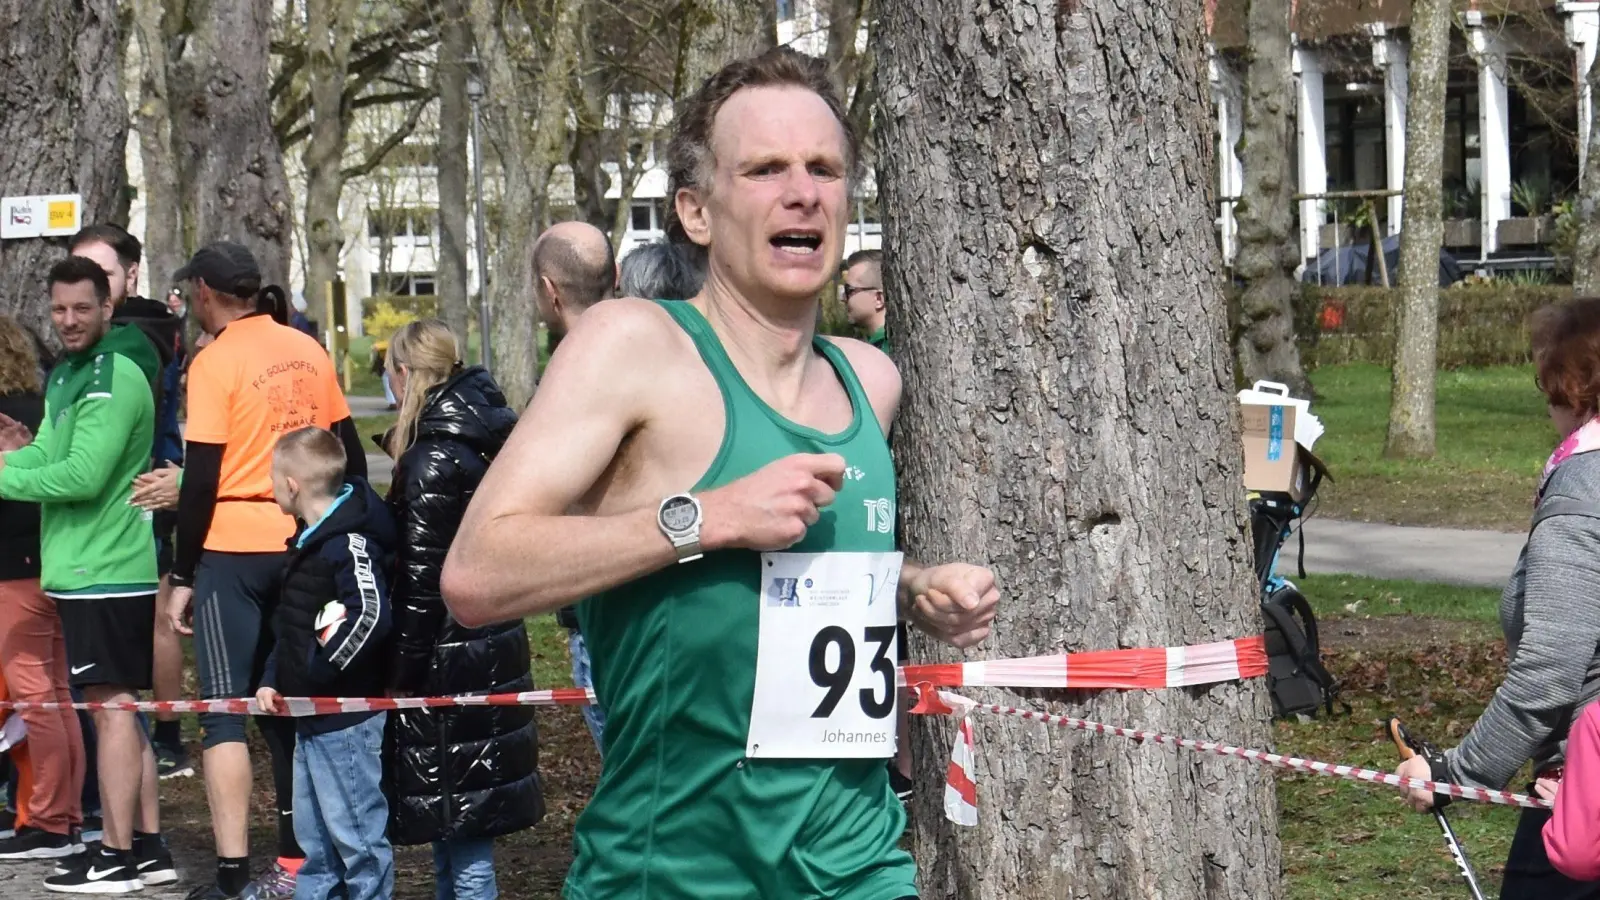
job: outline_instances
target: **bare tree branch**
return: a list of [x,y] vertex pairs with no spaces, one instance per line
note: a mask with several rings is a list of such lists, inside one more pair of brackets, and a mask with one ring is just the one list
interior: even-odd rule
[[414,103],[404,122],[399,126],[382,142],[368,152],[361,163],[342,169],[341,176],[346,181],[367,176],[379,166],[393,149],[403,143],[415,130],[423,113],[435,96],[430,90],[427,96]]

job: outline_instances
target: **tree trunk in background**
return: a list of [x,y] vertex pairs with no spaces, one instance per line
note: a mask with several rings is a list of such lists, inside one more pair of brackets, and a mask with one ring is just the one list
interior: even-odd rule
[[582,0],[556,0],[547,29],[540,29],[549,41],[537,80],[530,84],[518,78],[507,44],[500,15],[493,0],[470,0],[470,18],[486,82],[483,116],[484,134],[501,173],[501,204],[488,297],[490,302],[494,373],[513,408],[521,410],[534,394],[538,375],[537,314],[531,282],[530,253],[535,231],[546,217],[548,184],[555,165],[565,156],[567,103],[577,52],[577,29]]
[[1591,120],[1577,206],[1578,236],[1574,253],[1573,268],[1574,294],[1580,297],[1600,295],[1600,126],[1600,117],[1595,111],[1600,109],[1600,56],[1586,74],[1589,90]]
[[344,184],[343,167],[350,119],[343,98],[360,0],[307,0],[307,68],[313,120],[303,157],[306,173],[305,202],[306,254],[305,296],[309,308],[319,319],[330,295],[328,286],[339,277],[339,257],[345,238],[340,216],[340,201]]
[[1438,260],[1443,237],[1442,212],[1442,156],[1452,8],[1449,0],[1415,0],[1411,32],[1404,193],[1404,228],[1401,235],[1400,276],[1401,305],[1397,324],[1393,387],[1385,455],[1412,459],[1431,457],[1436,447],[1434,410],[1438,320]]
[[141,59],[140,95],[136,115],[145,205],[145,233],[143,241],[146,267],[143,271],[144,290],[153,298],[164,299],[172,285],[172,275],[180,268],[194,248],[185,244],[180,216],[177,161],[174,151],[172,114],[168,80],[173,50],[172,44],[182,23],[167,10],[169,0],[134,0],[134,20]]
[[693,93],[705,79],[733,60],[758,54],[776,45],[776,4],[770,0],[691,0],[684,15],[692,17],[693,26],[685,59],[685,76],[681,87],[683,96]]
[[[878,26],[879,158],[890,294],[922,299],[889,308],[906,387],[894,448],[901,475],[905,550],[916,560],[978,560],[994,566],[1005,597],[990,641],[964,658],[1004,658],[1117,647],[1165,647],[1259,634],[1262,628],[1245,525],[1240,440],[1213,228],[1214,162],[1201,0],[1022,0],[997,8],[985,0],[900,0],[884,7]],[[1233,760],[1185,754],[1008,718],[977,717],[978,827],[966,830],[945,821],[938,800],[914,806],[922,896],[944,898],[1276,898],[1282,895],[1273,780],[1267,769]],[[1270,741],[1268,693],[1254,680],[1194,690],[1137,692],[970,691],[991,701],[1255,747]],[[913,730],[919,796],[940,797],[955,721],[916,715]],[[918,636],[911,653],[918,662],[949,662],[963,656]]]
[[268,60],[272,0],[210,0],[189,10],[194,31],[174,66],[169,84],[174,112],[174,144],[179,160],[179,185],[185,243],[196,246],[222,239],[237,241],[252,249],[266,283],[288,285],[291,217],[281,150],[272,127]]
[[[83,224],[104,221],[126,222],[127,205],[125,153],[128,124],[127,108],[120,77],[122,37],[116,0],[0,0],[0,187],[7,196],[81,194]],[[38,238],[0,241],[0,314],[12,315],[55,347],[55,338],[49,322],[46,277],[49,267],[64,255],[64,239]]]
[[1287,384],[1296,396],[1310,397],[1310,386],[1302,367],[1295,338],[1294,311],[1300,290],[1293,273],[1300,259],[1293,199],[1296,181],[1292,165],[1296,138],[1290,121],[1295,96],[1291,57],[1289,0],[1250,0],[1248,12],[1248,64],[1244,91],[1241,161],[1245,177],[1235,215],[1239,230],[1236,272],[1246,282],[1240,304],[1241,328],[1236,349],[1238,362],[1247,383],[1263,379]]
[[605,132],[609,87],[615,82],[607,71],[605,62],[599,58],[596,30],[604,25],[596,18],[602,14],[598,3],[583,4],[578,58],[578,73],[570,105],[574,112],[575,125],[569,162],[573,173],[574,195],[577,218],[611,234],[617,214],[617,203],[606,198],[611,179],[602,164],[605,160]]
[[444,0],[441,6],[439,61],[435,70],[439,97],[439,130],[435,163],[439,206],[438,275],[437,287],[442,315],[460,341],[463,358],[469,358],[466,342],[471,318],[468,299],[467,256],[469,242],[468,159],[471,108],[466,93],[467,70],[464,61],[471,56],[473,47],[471,30],[462,0]]

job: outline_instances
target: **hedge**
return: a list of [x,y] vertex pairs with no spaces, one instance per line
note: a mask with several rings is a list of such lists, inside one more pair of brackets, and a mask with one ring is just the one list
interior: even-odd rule
[[[1537,308],[1571,299],[1572,287],[1556,285],[1522,286],[1500,283],[1460,284],[1440,291],[1438,360],[1441,369],[1530,363],[1529,318]],[[1307,368],[1351,362],[1369,362],[1387,366],[1392,364],[1400,294],[1398,289],[1373,287],[1320,288],[1308,285],[1303,292],[1296,327],[1303,363]]]
[[375,295],[362,301],[363,317],[363,332],[376,340],[388,340],[398,329],[411,322],[439,315],[439,298],[435,296]]

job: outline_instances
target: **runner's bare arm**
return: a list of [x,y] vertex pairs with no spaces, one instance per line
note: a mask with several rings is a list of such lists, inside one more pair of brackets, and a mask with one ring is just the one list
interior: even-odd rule
[[[964,563],[924,566],[906,558],[902,566],[900,584],[900,609],[903,616],[934,637],[958,647],[974,646],[988,636],[999,597],[993,573],[985,568]],[[849,339],[833,339],[845,352],[872,405],[885,435],[890,433],[897,414],[902,391],[902,380],[892,360],[880,350],[863,342]]]
[[659,311],[636,302],[615,300],[600,304],[583,316],[554,355],[533,400],[475,493],[445,562],[440,585],[448,606],[459,622],[471,626],[555,610],[566,603],[641,576],[675,562],[674,548],[657,527],[653,507],[612,516],[572,516],[566,512],[588,493],[613,460],[623,439],[645,420],[649,374],[665,340]]

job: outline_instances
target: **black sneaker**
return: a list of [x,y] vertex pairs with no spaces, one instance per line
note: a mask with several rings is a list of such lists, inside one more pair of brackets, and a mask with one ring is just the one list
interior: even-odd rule
[[29,826],[20,827],[13,837],[0,842],[0,860],[16,861],[21,860],[56,859],[68,857],[82,850],[83,845],[70,834],[56,834]]
[[81,840],[85,843],[101,841],[103,837],[103,821],[100,815],[84,815],[81,826]]
[[140,880],[145,886],[159,886],[177,882],[179,877],[169,850],[164,840],[158,835],[136,837],[133,854],[137,873]]
[[912,780],[902,774],[891,761],[889,768],[889,779],[891,787],[900,801],[905,804],[911,800],[914,792],[914,784]]
[[45,878],[44,887],[48,890],[67,893],[94,894],[123,894],[142,891],[144,887],[138,876],[131,852],[111,852],[102,847],[99,853],[90,855],[88,865],[70,867],[66,873]]
[[166,745],[156,744],[155,750],[158,778],[162,780],[194,776],[195,771],[184,748],[180,745]]
[[98,854],[102,845],[96,842],[84,844],[84,849],[66,857],[58,859],[55,864],[52,875],[64,875],[76,868],[86,867],[92,857]]

